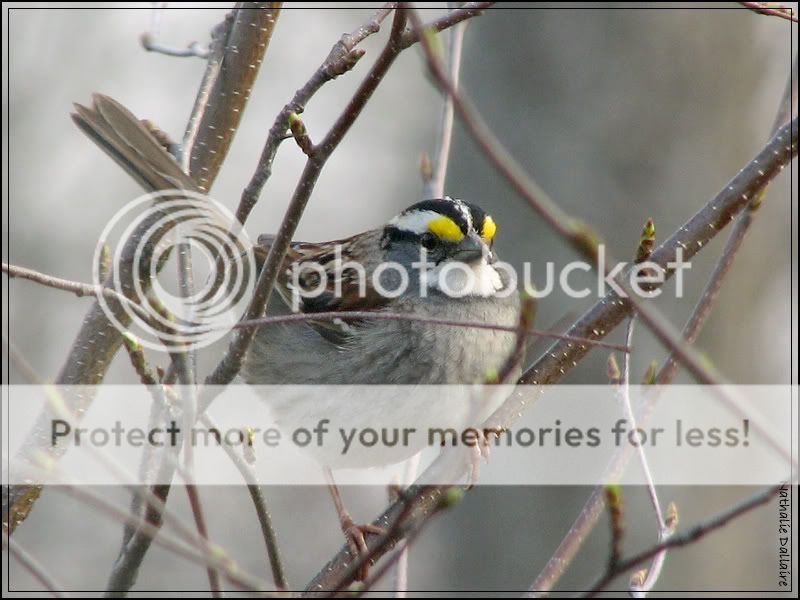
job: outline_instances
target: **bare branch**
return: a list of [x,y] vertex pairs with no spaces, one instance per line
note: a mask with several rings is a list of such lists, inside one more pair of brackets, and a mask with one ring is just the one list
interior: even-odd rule
[[183,141],[183,153],[187,158],[188,172],[204,192],[210,189],[226,156],[240,122],[254,82],[269,44],[280,10],[281,2],[244,2],[226,16],[226,21],[213,32],[211,51],[207,67]]
[[[275,532],[267,505],[253,467],[240,456],[230,444],[222,444],[221,446],[241,475],[246,484],[258,518],[266,548],[275,584],[279,590],[289,590],[289,584],[285,574]],[[208,430],[220,430],[207,414],[203,413],[199,418]],[[245,450],[249,447],[245,445]]]
[[393,8],[394,3],[389,3],[374,14],[368,23],[361,26],[351,33],[345,35],[334,45],[326,58],[312,76],[295,94],[290,102],[286,104],[276,118],[270,129],[255,172],[243,192],[236,213],[239,223],[244,223],[258,200],[264,185],[271,175],[273,163],[279,146],[286,137],[290,122],[290,115],[304,112],[307,104],[320,88],[328,82],[352,69],[365,52],[356,46],[367,37],[379,31],[382,22]]
[[799,18],[795,15],[796,9],[790,6],[782,5],[782,3],[748,2],[739,2],[742,6],[760,14],[777,17],[797,23]]
[[12,278],[17,278],[29,280],[51,288],[58,289],[72,293],[79,297],[97,297],[102,296],[115,303],[124,304],[129,307],[145,320],[149,320],[148,314],[139,304],[110,288],[102,286],[68,280],[49,275],[30,269],[2,262],[2,271]]
[[[570,529],[544,568],[531,585],[526,596],[535,597],[537,592],[545,593],[551,590],[572,560],[585,539],[596,524],[603,507],[603,489],[599,485],[593,491]],[[721,286],[724,275],[728,270],[750,222],[752,213],[749,208],[741,212],[725,248],[706,287],[683,332],[683,336],[687,343],[693,344],[711,312],[711,308]],[[797,57],[796,57],[779,107],[773,128],[773,132],[790,118],[797,98]],[[678,362],[670,357],[660,371],[656,379],[656,383],[667,386],[678,372]],[[627,461],[630,450],[615,459],[611,469],[615,472],[621,469],[621,465]]]
[[[187,526],[165,505],[166,495],[160,493],[161,488],[154,486],[155,492],[144,486],[123,485],[142,503],[148,503],[143,522],[138,511],[123,510],[85,487],[74,487],[67,480],[56,485],[54,489],[73,496],[124,524],[131,537],[123,547],[123,552],[137,552],[139,544],[154,542],[164,548],[197,564],[220,570],[231,583],[248,590],[263,589],[264,585],[261,581],[243,572],[241,568]],[[41,377],[19,351],[4,336],[3,341],[11,361],[30,384],[45,385]],[[138,563],[117,559],[107,590],[111,592],[123,591],[129,589],[116,584],[129,580],[134,580]],[[130,479],[119,466],[101,452],[94,452],[93,457],[121,481]],[[51,387],[49,392],[55,396],[55,404],[62,407],[58,414],[71,422],[75,420],[58,388]],[[165,402],[168,389],[160,386],[148,386],[156,405]],[[182,541],[171,535],[158,535],[163,520],[166,520]],[[51,477],[57,477],[57,473],[51,472]],[[168,491],[170,486],[163,486]]]
[[[396,3],[389,2],[377,11],[368,22],[349,34],[345,34],[333,47],[326,58],[314,74],[295,94],[291,101],[284,106],[271,127],[255,172],[242,194],[236,213],[238,221],[244,223],[258,200],[264,185],[271,175],[273,163],[279,146],[286,137],[289,126],[289,117],[291,113],[301,114],[310,100],[324,84],[352,69],[364,54],[363,50],[357,48],[358,44],[370,35],[378,32],[383,21],[393,9]],[[495,2],[467,2],[462,7],[426,25],[432,30],[442,31],[472,17],[479,15]],[[414,31],[405,31],[400,42],[401,49],[405,49],[420,41]]]
[[487,378],[500,384],[512,383],[520,374],[523,364],[527,338],[527,334],[534,319],[535,307],[535,301],[533,297],[527,296],[522,301],[514,346],[508,356],[503,365],[494,377]]
[[[519,332],[518,326],[508,326],[478,321],[452,320],[405,313],[398,313],[370,311],[327,311],[312,313],[296,313],[285,315],[267,316],[239,322],[232,327],[236,329],[255,328],[268,325],[315,320],[323,321],[336,320],[359,320],[364,319],[421,322],[434,325],[461,327],[499,331]],[[630,349],[625,345],[612,343],[601,340],[571,336],[533,328],[527,328],[525,336],[535,336],[552,338],[576,344],[582,344],[602,347],[627,353]]]
[[[622,380],[619,386],[618,392],[626,420],[631,431],[635,431],[639,428],[630,397],[630,368],[631,358],[630,353],[623,356]],[[665,527],[660,504],[652,475],[643,445],[636,444],[636,451],[646,484],[647,490],[657,519],[659,536],[661,535]],[[626,345],[631,346],[636,322],[635,315],[631,315],[629,319],[626,334]]]
[[[664,268],[675,259],[678,249],[682,249],[684,259],[690,259],[721,231],[747,203],[797,155],[797,118],[779,129],[767,144],[726,186],[675,233],[652,252],[650,260]],[[621,322],[631,312],[631,307],[613,291],[587,311],[570,329],[566,334],[596,339],[603,337]],[[572,347],[565,343],[556,343],[526,372],[521,381],[525,383],[549,384],[559,379],[564,369],[568,369],[588,352],[588,348]]]
[[[398,320],[421,322],[435,325],[465,327],[502,331],[517,332],[519,328],[477,321],[448,320],[403,313],[359,311],[333,311],[309,314],[301,313],[287,315],[269,316],[242,321],[234,325],[233,329],[243,329],[256,328],[268,325],[315,320],[353,319]],[[62,279],[32,270],[3,263],[3,271],[12,276],[31,280],[41,284],[71,292],[79,296],[95,295],[99,292],[110,299],[126,302],[138,311],[144,319],[148,316],[138,305],[113,290],[85,283]],[[549,337],[572,343],[591,345],[628,353],[629,349],[625,344],[617,344],[594,339],[570,336],[530,327],[525,331],[525,336]]]
[[[95,509],[98,514],[104,514],[116,522],[137,528],[137,535],[146,536],[159,546],[197,565],[214,567],[220,571],[230,583],[243,590],[250,591],[259,591],[267,589],[268,585],[265,581],[248,574],[243,568],[225,554],[218,548],[213,548],[197,540],[195,536],[190,536],[192,543],[186,543],[176,540],[171,536],[160,534],[160,528],[147,521],[141,522],[137,516],[105,499],[88,487],[62,484],[52,487],[56,492],[68,495]],[[122,588],[108,587],[107,594],[127,591]]]
[[151,11],[151,16],[150,29],[141,35],[140,40],[142,46],[145,50],[175,57],[193,57],[208,58],[209,54],[209,49],[204,47],[196,41],[191,42],[186,48],[178,48],[166,45],[160,41],[160,29],[162,16],[166,3],[161,3],[162,5],[158,6],[159,3],[153,3],[154,5]]
[[614,578],[649,560],[665,550],[690,545],[716,530],[721,528],[737,518],[766,503],[783,490],[787,489],[787,485],[783,483],[772,487],[761,493],[749,498],[741,503],[706,520],[682,532],[678,532],[668,539],[617,564],[615,568],[609,570],[596,582],[589,589],[585,597],[592,597],[607,587]]
[[14,557],[53,597],[60,598],[67,596],[62,592],[65,588],[50,575],[44,566],[39,563],[34,557],[27,552],[21,544],[14,539],[4,530],[2,539],[3,547],[8,550],[9,555]]
[[[454,121],[454,110],[452,98],[448,94],[443,101],[442,112],[438,125],[437,146],[432,165],[430,176],[425,183],[423,193],[423,199],[442,198],[445,194],[446,173],[448,168]],[[459,81],[464,36],[469,22],[463,21],[449,30],[449,57],[448,61],[449,77],[457,89]]]
[[[703,291],[699,300],[685,326],[682,335],[687,344],[694,344],[705,323],[710,315],[721,290],[724,281],[737,255],[743,241],[748,232],[767,190],[766,185],[758,194],[754,195],[747,208],[740,213],[711,276]],[[796,55],[784,92],[779,105],[771,133],[774,134],[780,126],[790,119],[797,102],[798,88],[798,56]],[[656,380],[658,384],[664,385],[672,381],[677,373],[679,366],[677,358],[671,354],[659,372]]]
[[[185,486],[186,491],[194,518],[198,533],[203,540],[208,544],[209,543],[208,532],[205,521],[204,513],[197,486],[193,483],[187,483]],[[212,597],[218,598],[222,596],[220,576],[218,571],[212,565],[207,565],[206,569],[209,582],[209,587]]]
[[[421,30],[437,33],[445,30],[473,17],[482,15],[484,11],[493,6],[497,2],[465,2],[458,8],[449,12],[444,16],[423,25]],[[405,32],[401,41],[402,46],[406,48],[420,41],[419,30],[415,29]]]
[[[452,98],[456,111],[470,134],[494,167],[507,178],[510,184],[549,225],[596,265],[607,279],[611,279],[626,299],[615,299],[635,311],[659,341],[681,361],[700,383],[713,387],[716,397],[740,414],[737,398],[719,385],[725,381],[694,348],[685,343],[679,332],[652,304],[643,302],[625,281],[625,276],[613,275],[612,266],[616,262],[605,252],[605,261],[598,261],[601,246],[598,236],[586,226],[567,216],[526,173],[519,163],[508,153],[478,112],[460,93],[446,75],[428,37],[426,37],[421,20],[414,10],[409,10],[409,19],[418,35],[425,53],[429,69],[438,85]],[[786,456],[786,450],[776,443],[763,423],[754,421],[753,428],[778,452]],[[759,186],[750,195],[744,194],[744,200],[749,201],[754,193],[759,192],[771,178],[764,169],[757,168]],[[679,255],[681,261],[691,257],[698,249],[686,247],[686,242],[681,240],[679,244],[682,249]],[[789,135],[776,136],[784,142],[782,150],[790,154],[796,153],[796,136],[791,144],[786,143]],[[697,241],[698,248],[712,237],[706,232],[705,238]],[[727,219],[719,225],[727,225],[733,215],[726,215]],[[631,274],[629,268],[625,275]],[[791,131],[796,135],[796,128]]]

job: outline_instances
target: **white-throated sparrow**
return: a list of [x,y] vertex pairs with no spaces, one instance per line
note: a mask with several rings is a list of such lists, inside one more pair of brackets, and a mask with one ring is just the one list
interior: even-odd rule
[[[278,399],[273,388],[263,390],[277,419],[292,428],[309,427],[328,421],[332,431],[426,430],[424,424],[451,427],[458,431],[480,426],[503,401],[503,395],[480,395],[477,404],[458,391],[450,398],[447,390],[433,396],[417,390],[419,385],[483,383],[491,371],[500,370],[515,345],[514,332],[461,327],[424,321],[473,321],[506,326],[517,325],[520,307],[517,291],[511,288],[506,272],[495,268],[496,256],[492,248],[496,230],[495,222],[478,206],[446,197],[417,203],[390,220],[385,226],[338,241],[323,243],[292,243],[276,283],[279,294],[266,311],[271,314],[291,312],[382,311],[415,315],[422,320],[306,321],[275,325],[259,330],[245,360],[242,376],[250,384],[326,384],[325,392],[310,399],[302,392]],[[325,466],[330,490],[353,555],[367,552],[365,533],[381,534],[373,525],[356,525],[346,510],[329,468],[377,466],[400,461],[423,449],[414,443],[345,454],[329,447],[315,450],[319,461]],[[272,238],[262,235],[255,250],[259,263],[266,258]],[[352,386],[371,385],[368,393],[353,393]],[[414,386],[412,393],[397,392],[397,386]],[[367,577],[365,567],[358,577]]]
[[[493,244],[497,227],[491,217],[476,205],[448,198],[422,201],[408,208],[381,227],[338,241],[319,244],[293,243],[280,272],[267,314],[280,314],[299,310],[306,313],[346,311],[383,311],[414,316],[421,320],[313,320],[266,326],[258,331],[246,358],[241,376],[250,384],[404,385],[479,384],[505,363],[516,342],[513,331],[472,328],[430,322],[437,321],[469,321],[511,327],[518,324],[519,298],[505,271],[497,269]],[[116,101],[96,94],[92,109],[77,105],[74,120],[84,132],[149,191],[176,188],[197,192],[197,187],[140,121]],[[386,423],[404,423],[417,412],[443,413],[444,420],[456,427],[479,425],[498,405],[493,402],[477,406],[440,399],[432,403],[406,402],[402,399],[370,397],[365,403],[351,402],[311,404],[296,397],[285,403],[272,403],[277,417],[293,424],[319,421],[332,416],[356,428],[373,426],[376,416]],[[322,460],[326,467],[368,466],[400,461],[420,449],[408,445],[387,453],[371,452],[342,457],[340,461]],[[369,527],[355,526],[343,506],[331,478],[331,487],[343,527],[354,552],[365,550],[363,531],[375,532]],[[265,259],[272,238],[263,235],[254,249],[257,262]]]

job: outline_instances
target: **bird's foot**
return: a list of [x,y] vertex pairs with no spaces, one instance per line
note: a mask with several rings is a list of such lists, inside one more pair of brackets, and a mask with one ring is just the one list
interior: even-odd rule
[[[387,531],[385,528],[371,524],[356,524],[349,515],[342,515],[341,522],[341,527],[349,546],[351,554],[354,560],[358,560],[369,553],[369,549],[366,542],[365,534],[386,535]],[[362,581],[367,578],[370,561],[366,561],[360,568],[355,579]]]

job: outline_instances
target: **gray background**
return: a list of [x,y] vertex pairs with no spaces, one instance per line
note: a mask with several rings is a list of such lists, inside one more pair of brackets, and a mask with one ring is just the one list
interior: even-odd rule
[[[788,22],[756,15],[731,3],[714,10],[657,9],[499,9],[471,22],[465,42],[463,84],[502,141],[564,210],[596,226],[615,256],[632,256],[644,220],[653,216],[662,241],[710,198],[757,152],[766,138],[792,62]],[[3,260],[71,279],[88,281],[96,236],[122,204],[140,193],[136,185],[77,130],[68,117],[72,101],[87,103],[94,90],[109,94],[179,139],[205,66],[199,59],[177,59],[144,52],[136,40],[149,23],[149,9],[16,9],[2,14],[9,52],[4,63],[4,128]],[[426,77],[418,49],[404,52],[325,169],[298,230],[298,239],[332,240],[378,225],[420,197],[419,154],[432,149],[441,98]],[[524,589],[541,569],[589,493],[583,488],[477,489],[458,507],[433,522],[411,553],[412,589]],[[790,277],[790,260],[796,260],[796,191],[785,172],[774,182],[699,344],[734,383],[789,383],[797,380],[789,349],[798,347],[789,324],[798,293]],[[339,36],[367,20],[370,9],[325,10],[294,2],[297,8],[282,13],[237,137],[212,194],[233,209],[256,164],[267,131],[278,111],[319,65]],[[670,554],[658,590],[770,589],[776,585],[776,507],[773,503],[696,545]],[[120,539],[120,526],[63,494],[47,492],[15,536],[70,589],[102,589]],[[531,260],[536,275],[546,259],[561,265],[576,258],[493,170],[458,126],[446,192],[480,203],[499,223],[497,251],[515,265]],[[3,277],[3,331],[45,379],[55,377],[90,301]],[[301,586],[342,544],[326,490],[267,489],[291,582]],[[245,489],[208,489],[204,494],[212,537],[246,568],[268,578],[262,547]],[[304,162],[299,150],[289,142],[280,150],[272,176],[249,222],[250,233],[275,232]],[[387,36],[385,31],[363,43],[368,54],[355,70],[323,88],[303,116],[313,139],[319,140],[345,104]],[[154,547],[142,568],[137,590],[205,588],[205,571]],[[751,489],[663,489],[662,501],[677,500],[683,524],[690,524],[745,497]],[[227,5],[166,12],[162,28],[165,41],[178,45],[205,40]],[[694,260],[684,300],[665,296],[656,303],[677,325],[685,322],[725,240],[723,234]],[[562,581],[562,589],[580,589],[605,568],[608,526],[602,522]],[[626,490],[626,551],[633,552],[655,541],[644,490]],[[545,328],[569,311],[577,314],[592,303],[554,296],[539,302],[537,324]],[[384,504],[384,490],[350,490],[344,493],[355,519],[369,519]],[[573,383],[604,381],[606,352],[594,351],[567,380]],[[633,364],[635,375],[665,352],[639,327]],[[108,374],[107,382],[134,382],[127,360],[120,355]],[[12,565],[12,591],[36,587],[27,574]],[[3,383],[23,383],[25,378],[3,361]],[[183,493],[176,488],[170,502],[189,519]],[[214,364],[214,351],[201,356],[201,369]],[[125,504],[121,490],[102,491]]]

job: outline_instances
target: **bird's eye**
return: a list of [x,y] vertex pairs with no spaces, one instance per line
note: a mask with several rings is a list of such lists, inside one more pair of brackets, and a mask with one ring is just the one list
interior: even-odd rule
[[431,251],[435,249],[438,245],[438,239],[433,233],[427,232],[421,235],[420,242],[421,244],[426,250]]

